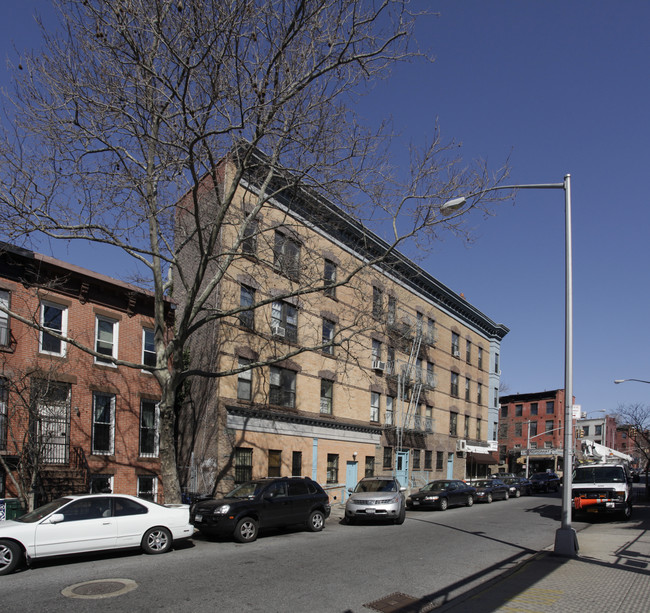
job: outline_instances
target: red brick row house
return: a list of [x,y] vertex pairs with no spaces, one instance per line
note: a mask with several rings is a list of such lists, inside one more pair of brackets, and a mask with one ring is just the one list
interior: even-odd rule
[[[0,248],[0,304],[12,312],[13,316],[0,311],[0,497],[34,498],[39,503],[64,493],[108,490],[162,500],[158,441],[158,413],[159,385],[145,367],[155,363],[153,351],[153,297],[139,288],[58,260],[26,250],[3,244]],[[132,363],[141,367],[115,365],[114,359]]]

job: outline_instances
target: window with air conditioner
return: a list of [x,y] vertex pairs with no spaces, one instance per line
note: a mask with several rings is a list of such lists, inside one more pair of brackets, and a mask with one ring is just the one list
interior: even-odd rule
[[292,342],[297,342],[298,316],[298,309],[293,305],[284,301],[275,301],[272,303],[271,320],[271,331],[272,335],[285,339]]

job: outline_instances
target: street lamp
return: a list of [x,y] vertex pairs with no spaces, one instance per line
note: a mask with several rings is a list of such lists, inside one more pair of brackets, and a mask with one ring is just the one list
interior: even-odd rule
[[578,550],[577,535],[571,524],[571,506],[573,455],[573,442],[572,438],[573,428],[573,318],[572,263],[571,197],[570,182],[570,175],[566,174],[562,183],[537,184],[523,184],[493,187],[465,196],[455,198],[444,203],[440,208],[442,215],[449,215],[464,205],[468,199],[492,191],[506,189],[514,190],[525,189],[563,189],[565,194],[565,353],[564,357],[565,369],[565,404],[564,421],[565,427],[563,457],[564,468],[561,525],[556,532],[554,552],[559,555],[574,556]]
[[632,378],[628,379],[620,379],[614,380],[614,384],[618,384],[630,381],[640,382],[643,383],[650,384],[650,381],[643,380]]

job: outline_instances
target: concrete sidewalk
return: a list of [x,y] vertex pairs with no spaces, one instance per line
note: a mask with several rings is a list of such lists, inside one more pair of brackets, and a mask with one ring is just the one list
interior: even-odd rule
[[616,612],[635,613],[650,613],[650,506],[647,500],[638,498],[632,519],[627,522],[598,519],[578,531],[579,552],[577,558],[567,558],[554,555],[552,549],[540,552],[510,571],[478,588],[434,609],[425,607],[395,609],[401,613],[416,611],[432,611],[450,613],[532,612],[541,613],[612,613]]

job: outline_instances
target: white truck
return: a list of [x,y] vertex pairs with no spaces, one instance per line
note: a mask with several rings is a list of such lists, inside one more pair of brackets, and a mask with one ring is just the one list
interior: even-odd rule
[[583,440],[582,447],[584,462],[576,467],[573,474],[572,497],[573,517],[589,514],[613,514],[627,520],[631,516],[632,508],[633,484],[629,464],[632,460],[631,456],[606,447],[589,440]]

